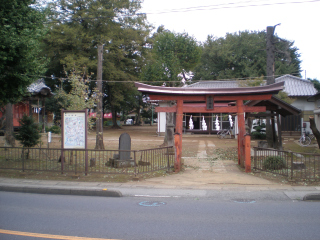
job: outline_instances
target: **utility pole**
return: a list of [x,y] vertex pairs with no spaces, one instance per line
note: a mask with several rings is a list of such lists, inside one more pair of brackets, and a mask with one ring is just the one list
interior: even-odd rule
[[[276,26],[281,24],[278,24],[274,26],[268,26],[267,29],[266,49],[267,55],[267,67],[266,71],[267,75],[267,85],[269,85],[275,83],[275,79],[274,75],[275,69],[275,56],[274,35],[274,31]],[[269,148],[277,148],[278,142],[278,138],[277,140],[275,129],[275,120],[269,116],[268,116],[266,120],[266,136]],[[265,113],[270,114],[274,112],[268,111]]]
[[274,72],[274,68],[275,56],[274,51],[275,53],[274,43],[273,39],[275,26],[268,26],[267,29],[267,41],[266,45],[267,59],[267,72],[266,70],[267,76],[267,85],[269,85],[275,83]]
[[98,101],[96,116],[96,144],[95,149],[104,149],[103,138],[103,113],[102,109],[103,101],[102,80],[102,72],[103,52],[103,45],[98,45],[98,56],[97,75],[97,84],[98,92],[99,96]]

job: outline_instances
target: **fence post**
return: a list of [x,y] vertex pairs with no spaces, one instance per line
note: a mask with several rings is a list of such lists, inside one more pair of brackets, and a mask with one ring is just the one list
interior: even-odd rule
[[257,166],[257,148],[254,148],[254,167],[256,170]]
[[168,167],[167,171],[169,174],[170,168],[169,155],[169,149],[167,146],[166,150],[167,148],[167,169]]
[[134,150],[134,161],[135,171],[134,169],[135,178],[137,176],[136,167],[137,166],[136,159],[136,150]]
[[244,138],[245,144],[244,148],[245,152],[245,171],[246,173],[250,173],[251,171],[251,151],[250,142],[251,138],[250,135],[245,135]]
[[293,152],[291,152],[291,181],[293,178]]
[[88,172],[88,150],[86,147],[85,152],[85,176],[87,176]]
[[24,149],[25,149],[23,146],[22,153],[22,172],[26,171],[25,170],[25,163],[24,162],[25,154]]
[[63,174],[64,168],[64,151],[65,150],[61,149],[61,174]]
[[75,151],[75,176],[77,176],[77,151]]

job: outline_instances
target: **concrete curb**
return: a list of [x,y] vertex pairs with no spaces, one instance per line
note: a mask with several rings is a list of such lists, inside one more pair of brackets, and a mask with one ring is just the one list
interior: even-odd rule
[[317,193],[310,193],[312,194],[308,194],[303,197],[303,201],[320,201],[320,193],[316,194]]
[[27,193],[48,194],[68,195],[89,196],[113,197],[121,197],[123,196],[121,192],[120,191],[112,190],[97,189],[79,188],[55,188],[49,187],[51,188],[38,187],[16,186],[0,186],[0,191],[15,192]]

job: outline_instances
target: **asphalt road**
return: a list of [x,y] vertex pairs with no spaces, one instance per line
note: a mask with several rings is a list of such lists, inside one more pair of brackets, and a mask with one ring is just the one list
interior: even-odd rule
[[[225,196],[224,199],[219,198],[171,197],[167,198],[129,197],[116,198],[77,196],[47,195],[19,193],[0,192],[0,240],[13,239],[21,240],[40,239],[46,239],[55,235],[54,239],[77,239],[73,236],[92,238],[115,239],[204,239],[284,239],[319,239],[320,233],[320,202],[312,202],[294,201],[288,198],[279,200],[239,198]],[[3,235],[4,230],[23,232],[21,236],[15,235],[22,233],[12,232]],[[30,233],[37,234],[30,237]],[[44,236],[38,234],[49,234]]]

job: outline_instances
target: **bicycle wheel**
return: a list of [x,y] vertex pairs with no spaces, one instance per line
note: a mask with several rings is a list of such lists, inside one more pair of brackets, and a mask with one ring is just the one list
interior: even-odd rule
[[302,146],[307,146],[311,143],[311,139],[307,136],[305,136],[303,140],[302,136],[299,141]]
[[220,139],[224,138],[225,134],[224,133],[220,133],[218,136],[219,140]]
[[232,135],[230,131],[228,131],[227,135],[229,136],[227,137],[231,139],[232,137]]

